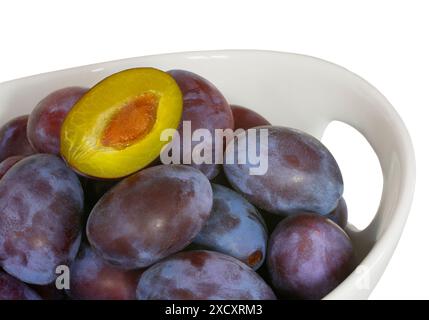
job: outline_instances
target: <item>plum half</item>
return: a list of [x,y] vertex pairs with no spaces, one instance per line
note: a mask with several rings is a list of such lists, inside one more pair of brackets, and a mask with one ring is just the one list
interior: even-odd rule
[[87,92],[74,106],[68,114],[62,126],[61,135],[61,153],[64,159],[78,172],[87,176],[107,179],[124,177],[144,168],[158,157],[162,148],[167,142],[159,138],[164,129],[177,129],[182,113],[182,94],[174,79],[168,73],[152,68],[135,68],[119,72],[104,79]]

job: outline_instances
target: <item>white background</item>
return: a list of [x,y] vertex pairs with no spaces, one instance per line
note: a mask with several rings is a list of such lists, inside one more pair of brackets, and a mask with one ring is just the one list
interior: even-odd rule
[[[1,0],[0,5],[0,82],[24,76],[80,65],[141,55],[179,51],[214,49],[266,49],[308,54],[337,63],[360,75],[378,88],[394,105],[408,127],[414,142],[417,160],[417,186],[414,204],[401,241],[386,271],[372,295],[372,299],[429,299],[429,212],[428,208],[429,152],[428,136],[429,82],[429,11],[426,0],[393,1],[360,0],[356,1],[272,1],[268,0],[164,1],[157,0],[147,1],[81,1],[44,1]],[[342,135],[329,133],[326,142],[337,158],[344,173],[346,192],[352,220],[360,223],[375,211],[380,192],[380,174],[374,157],[360,137],[346,129]]]

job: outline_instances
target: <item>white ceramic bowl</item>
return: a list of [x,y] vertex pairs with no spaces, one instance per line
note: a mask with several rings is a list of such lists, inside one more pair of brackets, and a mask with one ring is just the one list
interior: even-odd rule
[[86,66],[28,77],[0,84],[0,123],[2,124],[14,116],[29,113],[39,100],[54,90],[71,85],[91,86],[103,78],[115,72],[132,67],[151,66],[165,70],[174,69],[184,69],[196,72],[214,83],[231,103],[251,106],[274,123],[298,128],[320,138],[327,125],[334,120],[342,121],[354,127],[364,135],[375,151],[379,159],[384,177],[384,184],[381,202],[376,216],[367,229],[359,231],[349,225],[348,231],[355,245],[361,264],[344,282],[328,295],[325,299],[362,299],[367,298],[385,269],[393,253],[402,232],[412,200],[415,181],[415,163],[414,154],[409,135],[402,121],[391,105],[382,94],[364,80],[343,68],[328,62],[304,55],[265,51],[232,51],[228,50],[166,54],[134,58]]

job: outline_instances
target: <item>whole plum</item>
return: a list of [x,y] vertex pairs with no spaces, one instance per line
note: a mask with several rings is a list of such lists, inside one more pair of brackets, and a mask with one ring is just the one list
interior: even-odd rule
[[[172,70],[168,72],[175,80],[181,89],[183,96],[183,105],[182,124],[179,129],[182,139],[184,135],[183,121],[190,121],[193,133],[198,129],[208,129],[212,136],[215,137],[215,129],[234,129],[234,121],[232,112],[230,106],[223,95],[214,85],[204,78],[192,72],[181,70]],[[210,179],[214,178],[219,172],[220,166],[212,161],[212,164],[205,163],[199,164],[192,162],[192,166],[200,170]],[[216,148],[212,148],[212,159],[213,161],[217,151]],[[191,149],[193,150],[198,142],[193,142]],[[224,151],[220,148],[217,152],[221,153]],[[187,154],[187,152],[182,149],[182,153]]]
[[60,139],[61,127],[68,113],[77,101],[87,92],[87,88],[75,87],[68,87],[56,91],[50,94],[40,101],[31,113],[28,120],[27,135],[32,146],[38,151],[42,153],[60,154]]
[[209,181],[200,171],[189,166],[179,165],[160,165],[143,170],[123,180],[107,192],[93,208],[87,223],[87,235],[89,241],[97,253],[112,264],[127,269],[136,269],[149,266],[157,261],[185,248],[199,233],[209,217],[213,202],[211,185]]
[[231,109],[233,114],[234,119],[234,123],[235,129],[242,129],[247,130],[247,129],[260,126],[271,125],[269,121],[262,116],[256,112],[250,109],[241,106],[235,105],[231,105]]
[[[240,145],[240,140],[246,139],[250,143],[257,143],[256,150],[260,150],[261,156],[266,158],[267,163],[266,172],[259,174],[250,174],[250,169],[256,167],[249,160],[248,154],[249,148],[233,148],[232,141],[226,151],[226,159],[233,159],[234,163],[224,164],[224,170],[227,177],[232,186],[254,205],[271,213],[286,215],[296,212],[303,211],[315,212],[324,215],[328,214],[336,208],[343,192],[343,182],[341,173],[337,163],[326,147],[318,140],[312,136],[295,129],[280,127],[265,126],[247,130],[245,134],[240,135],[236,144]],[[256,139],[247,138],[249,130],[256,130]],[[262,133],[267,133],[268,140],[264,141]],[[245,160],[242,164],[237,160]]]
[[136,300],[136,291],[138,280],[143,271],[132,271],[122,270],[110,265],[99,256],[87,245],[83,245],[77,257],[71,266],[70,288],[69,293],[73,299],[82,300]]
[[272,300],[276,299],[272,290],[256,272],[240,261],[232,257],[217,252],[205,251],[188,251],[179,253],[154,265],[144,272],[139,282],[137,290],[137,299],[142,300]]
[[283,220],[275,229],[270,239],[267,258],[269,271],[273,285],[283,297],[298,299],[321,299],[343,281],[352,271],[354,255],[351,241],[345,232],[337,225],[327,218],[316,214],[300,214]]
[[19,155],[23,156],[30,155],[35,153],[35,151],[27,138],[27,129],[28,115],[24,115],[13,119],[3,125],[0,129],[0,162],[11,156],[15,156]]
[[38,154],[27,157],[13,166],[0,181],[0,265],[10,274],[27,283],[43,285],[53,282],[56,277],[55,269],[60,265],[66,265],[73,260],[79,247],[81,235],[81,222],[83,206],[83,192],[77,176],[57,156],[45,154]]

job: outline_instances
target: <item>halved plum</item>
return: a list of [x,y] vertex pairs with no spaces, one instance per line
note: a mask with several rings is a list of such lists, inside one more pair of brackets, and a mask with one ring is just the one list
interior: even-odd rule
[[67,116],[62,126],[61,139],[61,153],[65,160],[77,171],[87,176],[106,179],[123,177],[131,174],[145,167],[158,157],[162,148],[168,142],[160,140],[160,135],[165,129],[178,128],[182,113],[182,94],[176,82],[168,73],[152,68],[134,68],[111,75],[100,82],[87,92],[74,106]]

